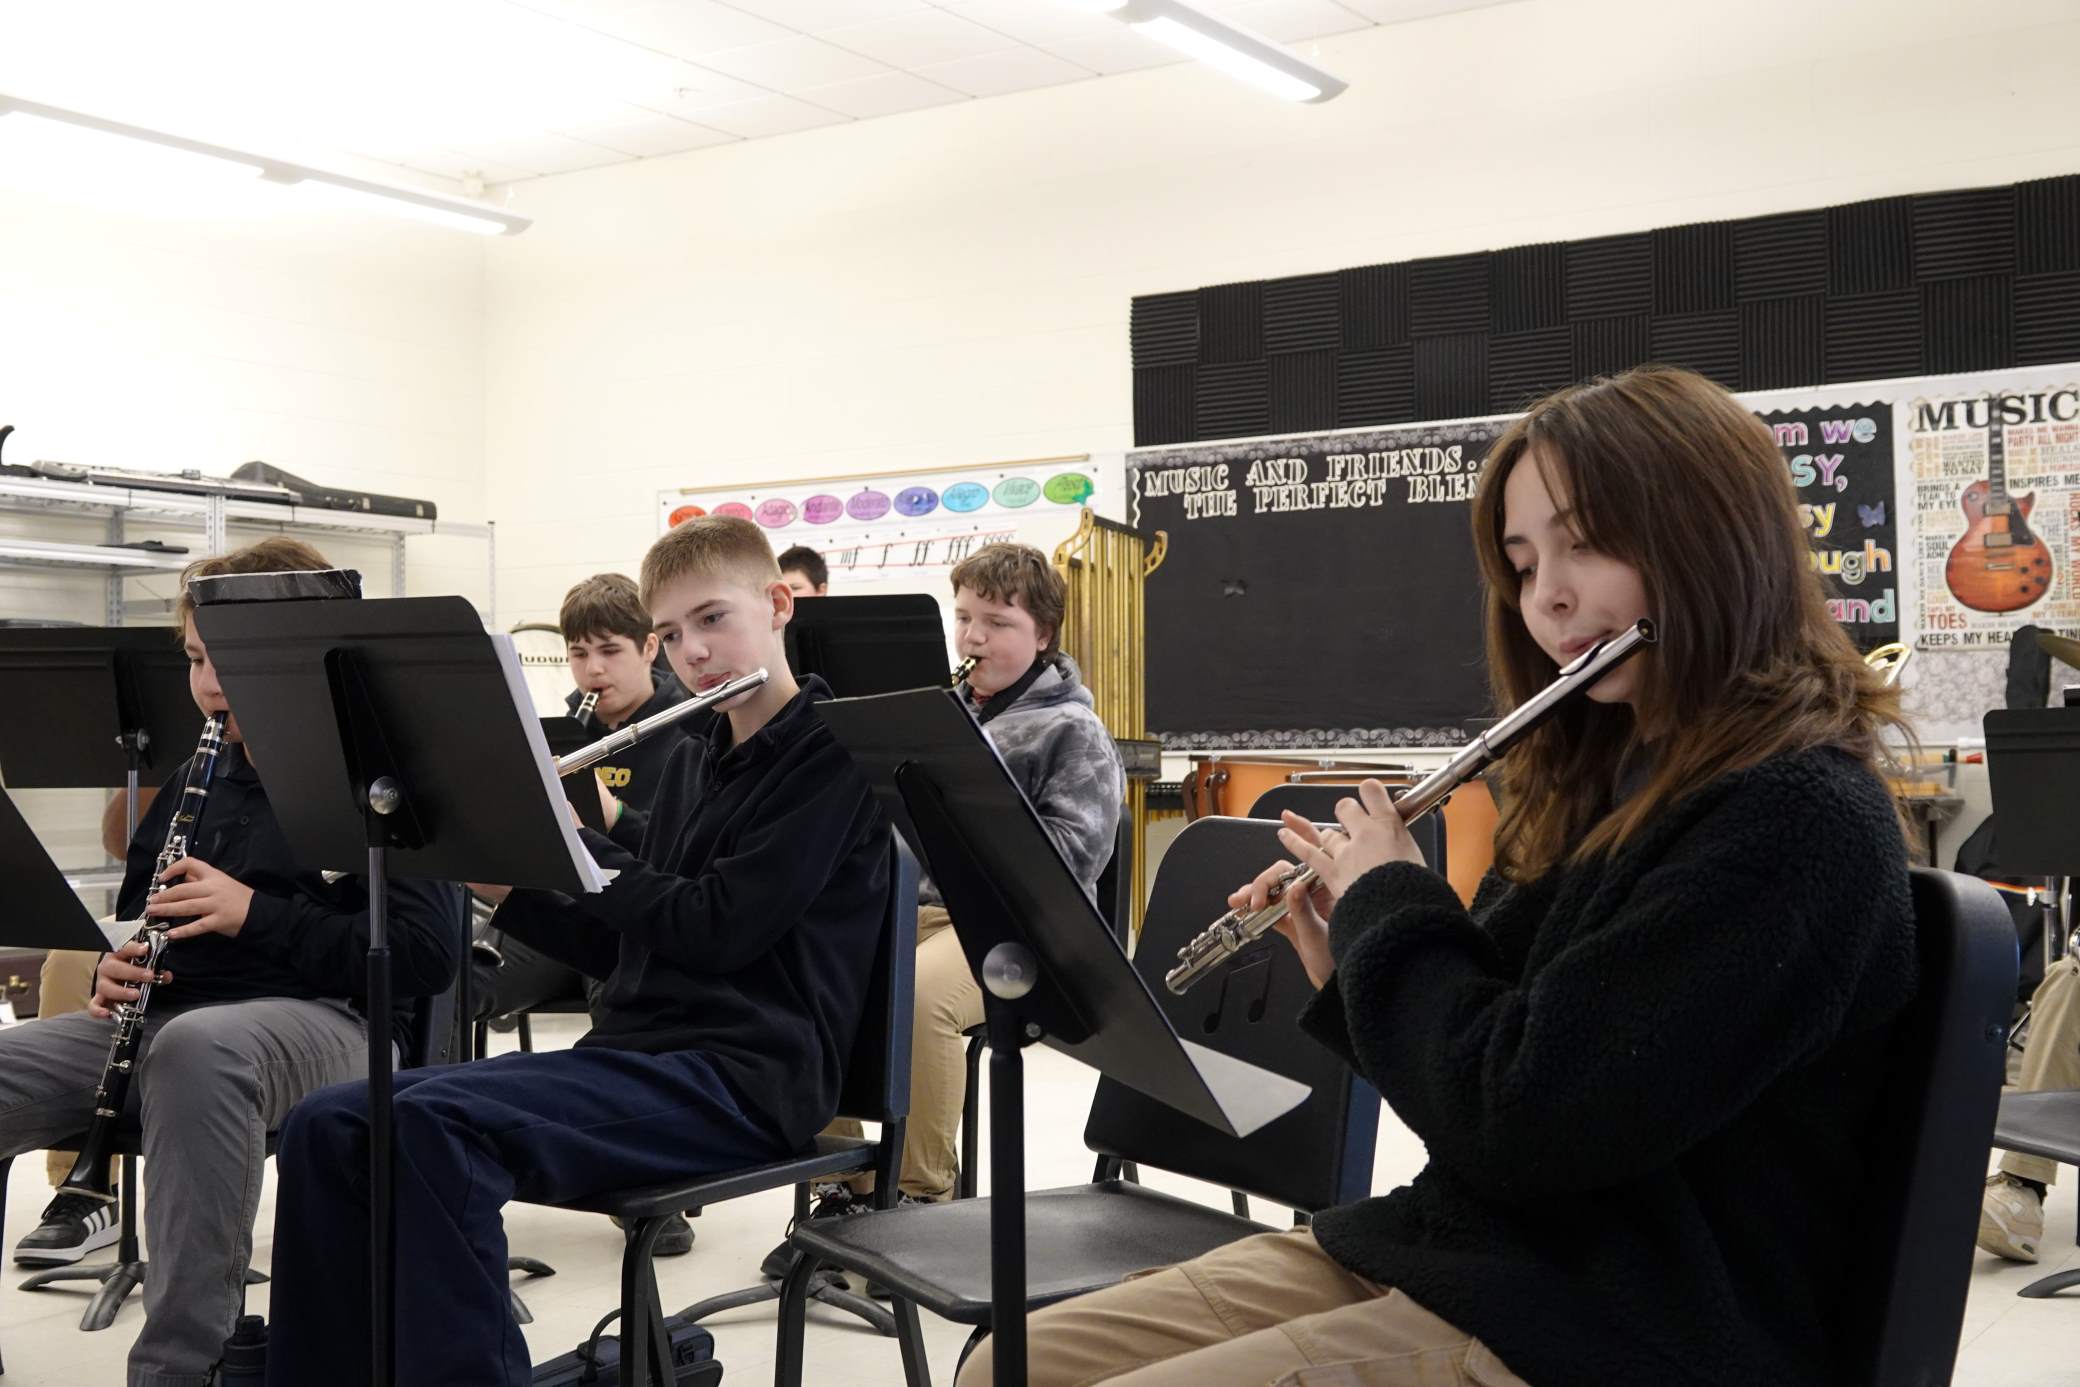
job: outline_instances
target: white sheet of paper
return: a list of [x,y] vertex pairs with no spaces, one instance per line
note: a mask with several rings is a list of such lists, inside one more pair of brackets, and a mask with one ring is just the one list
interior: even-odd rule
[[503,633],[490,633],[514,707],[527,736],[533,764],[537,767],[546,794],[555,808],[558,829],[587,893],[601,892],[610,879],[592,857],[579,837],[565,808],[566,801],[553,769],[553,758],[549,750],[511,637]]

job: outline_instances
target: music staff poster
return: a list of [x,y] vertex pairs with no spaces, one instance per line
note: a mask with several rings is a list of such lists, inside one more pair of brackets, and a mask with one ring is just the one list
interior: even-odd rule
[[1924,395],[1900,406],[1916,527],[1921,599],[1916,646],[1929,651],[2004,650],[2015,629],[2026,623],[2068,633],[2080,628],[2080,588],[2073,571],[2080,531],[2080,381],[2038,385],[1998,382],[1988,388]]
[[1117,466],[1105,468],[1103,458],[1079,457],[1045,461],[663,491],[658,494],[659,532],[696,515],[723,514],[753,520],[763,528],[776,553],[799,543],[820,551],[830,569],[833,592],[925,591],[943,598],[950,568],[982,545],[1000,540],[1029,543],[1048,551],[1074,531],[1082,506],[1116,510]]

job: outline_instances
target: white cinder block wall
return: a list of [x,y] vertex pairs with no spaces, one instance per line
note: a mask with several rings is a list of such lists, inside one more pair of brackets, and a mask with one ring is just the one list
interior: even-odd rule
[[515,185],[514,206],[539,220],[525,236],[487,246],[485,439],[491,508],[502,524],[501,607],[516,615],[551,613],[567,583],[601,567],[630,565],[657,530],[653,494],[664,487],[1117,449],[1131,444],[1128,305],[1136,294],[2080,170],[2080,85],[2069,77],[2080,21],[2072,0],[1758,0],[1737,5],[1630,0],[1527,0],[1305,44],[1352,89],[1324,107],[1289,107],[1191,64]]
[[[111,187],[63,197],[11,185],[0,200],[0,422],[17,426],[1,457],[168,470],[191,468],[222,475],[246,460],[263,459],[318,481],[434,499],[445,516],[484,520],[483,249],[474,237],[392,220],[305,216],[287,205],[240,220],[138,204]],[[101,622],[105,587],[93,574],[0,567],[0,615]],[[492,583],[485,544],[434,536],[408,542],[408,581],[414,592],[457,591],[483,603]],[[65,866],[99,861],[93,828],[102,796],[96,791],[22,791],[20,803]],[[97,543],[106,537],[102,522],[0,511],[0,535]],[[390,591],[390,549],[335,536],[307,536],[336,562],[366,569],[373,595]],[[172,574],[128,582],[125,596],[140,606],[175,593]],[[203,553],[201,532],[131,526],[129,538],[159,537]],[[233,544],[262,533],[234,528]]]
[[[415,226],[269,218],[206,221],[9,191],[0,212],[0,420],[21,426],[8,455],[221,470],[258,456],[328,481],[433,496],[448,514],[499,521],[499,624],[550,613],[571,580],[602,568],[631,568],[655,532],[654,492],[673,486],[1118,449],[1131,444],[1128,302],[1141,293],[2080,170],[2080,88],[2068,73],[2080,26],[2073,0],[1751,0],[1738,6],[1642,0],[1524,0],[1306,44],[1353,89],[1326,107],[1288,107],[1189,64],[516,185],[511,204],[538,219],[524,236],[490,242]],[[93,619],[92,586],[0,571],[0,611]],[[478,547],[454,542],[414,549],[412,588],[484,596]]]

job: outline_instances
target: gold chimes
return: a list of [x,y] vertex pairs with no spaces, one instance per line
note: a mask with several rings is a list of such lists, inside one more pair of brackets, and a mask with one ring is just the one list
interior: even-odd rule
[[[1085,507],[1077,531],[1056,548],[1052,560],[1064,578],[1068,594],[1059,646],[1076,661],[1092,694],[1097,715],[1116,741],[1146,740],[1144,631],[1144,581],[1162,562],[1168,545],[1166,532],[1145,533],[1097,516]],[[1137,934],[1141,926],[1146,879],[1147,777],[1129,777],[1125,810],[1131,826],[1131,925]]]

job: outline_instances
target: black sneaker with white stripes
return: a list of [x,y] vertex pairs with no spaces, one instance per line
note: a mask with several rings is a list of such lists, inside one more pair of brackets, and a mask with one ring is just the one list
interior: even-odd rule
[[97,1200],[80,1193],[60,1193],[45,1210],[40,1225],[17,1242],[13,1260],[25,1266],[53,1266],[74,1264],[91,1251],[117,1242],[119,1238],[119,1209],[118,1202]]

